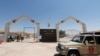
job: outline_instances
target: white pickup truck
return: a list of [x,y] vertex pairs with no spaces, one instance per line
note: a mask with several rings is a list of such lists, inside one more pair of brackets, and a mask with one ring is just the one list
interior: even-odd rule
[[73,37],[73,39],[69,41],[65,42],[59,42],[57,46],[56,47],[57,52],[61,55],[70,56],[99,56],[100,54],[100,32],[95,32],[91,33],[83,33],[79,35]]

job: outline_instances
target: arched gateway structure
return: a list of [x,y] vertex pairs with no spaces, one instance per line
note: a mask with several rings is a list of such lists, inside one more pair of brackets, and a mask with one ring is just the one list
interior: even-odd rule
[[77,19],[71,16],[70,16],[66,18],[56,24],[56,28],[57,36],[57,41],[59,41],[59,25],[67,21],[68,20],[74,21],[74,22],[79,24],[83,27],[82,28],[83,33],[87,32],[86,26],[85,23],[84,23]]
[[[13,20],[7,23],[6,22],[5,28],[3,41],[7,42],[6,41],[9,34],[9,30],[11,25],[23,19],[26,19],[33,23],[37,26],[37,36],[36,34],[37,38],[40,34],[40,24],[41,23],[37,22],[31,18],[27,16],[20,16],[20,17]],[[37,40],[38,42],[38,37]]]

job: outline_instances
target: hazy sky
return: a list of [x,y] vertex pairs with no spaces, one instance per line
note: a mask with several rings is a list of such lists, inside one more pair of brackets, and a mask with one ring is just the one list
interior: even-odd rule
[[[72,16],[76,18],[85,23],[86,23],[87,27],[88,32],[89,31],[100,30],[100,0],[0,0],[0,29],[3,30],[5,26],[6,23],[12,20],[21,16],[21,15],[25,15],[29,16],[29,17],[34,19],[35,21],[40,22],[41,26],[41,29],[45,29],[48,28],[48,23],[50,23],[50,28],[54,28],[55,30],[55,24],[60,21],[68,17],[68,16]],[[16,30],[21,31],[19,30],[23,31],[23,28],[26,27],[35,27],[36,29],[36,25],[32,23],[31,22],[26,20],[22,20],[22,21],[16,23],[11,26],[10,30]],[[82,30],[80,25],[77,24],[71,21],[68,21],[60,25],[60,29],[67,30],[71,29]],[[35,31],[32,29],[25,29],[28,31]]]

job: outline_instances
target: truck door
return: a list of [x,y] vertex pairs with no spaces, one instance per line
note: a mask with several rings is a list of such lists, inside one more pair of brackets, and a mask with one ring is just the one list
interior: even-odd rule
[[84,45],[85,50],[84,48],[85,53],[83,53],[89,55],[87,54],[92,55],[98,54],[97,53],[97,49],[95,40],[94,36],[86,36],[85,41],[84,39],[85,47]]
[[97,52],[100,56],[100,36],[95,36],[96,42],[97,50]]

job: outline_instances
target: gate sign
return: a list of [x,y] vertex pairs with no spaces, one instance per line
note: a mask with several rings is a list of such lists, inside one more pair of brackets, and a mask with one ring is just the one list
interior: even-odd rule
[[88,46],[88,50],[89,54],[93,54],[94,52],[94,47],[92,46]]

